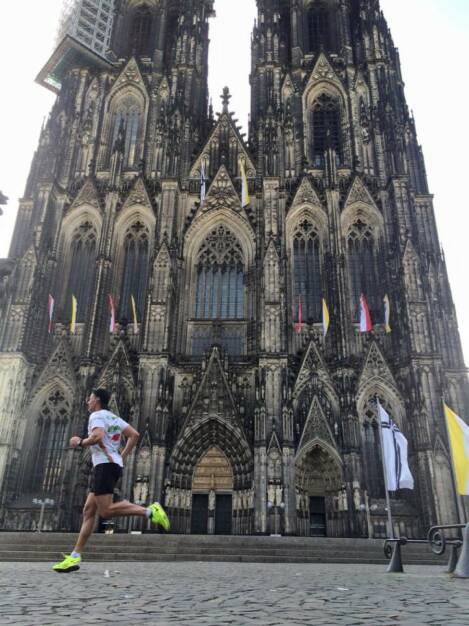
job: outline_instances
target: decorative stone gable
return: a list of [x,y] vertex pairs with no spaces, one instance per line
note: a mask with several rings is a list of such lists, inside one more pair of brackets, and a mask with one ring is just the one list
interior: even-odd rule
[[100,209],[99,195],[95,186],[94,182],[89,178],[82,187],[74,201],[72,202],[71,209],[79,207],[83,205],[90,205],[98,209]]
[[376,204],[371,194],[365,185],[360,177],[356,177],[353,182],[345,202],[344,207],[345,208],[354,204],[361,203],[372,206],[376,208]]
[[332,433],[321,405],[317,396],[315,396],[312,401],[308,415],[298,447],[298,454],[309,444],[315,441],[321,441],[336,449],[336,444]]
[[241,209],[241,202],[228,172],[225,166],[221,166],[208,192],[203,209],[207,210],[225,208],[240,211]]
[[213,347],[209,358],[197,392],[187,417],[184,428],[188,427],[191,423],[213,417],[226,421],[235,426],[239,426],[239,420],[235,403],[223,366],[221,359],[220,351],[218,347]]

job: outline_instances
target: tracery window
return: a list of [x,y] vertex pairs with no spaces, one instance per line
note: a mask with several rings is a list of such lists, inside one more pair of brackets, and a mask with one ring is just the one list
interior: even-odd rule
[[94,286],[94,281],[96,264],[97,244],[97,233],[93,225],[90,221],[84,221],[73,233],[70,249],[70,267],[65,299],[64,304],[65,318],[70,320],[71,314],[71,306],[72,294],[76,297],[78,305],[77,314],[77,322],[84,322],[91,306],[91,302]]
[[201,246],[197,259],[197,279],[195,317],[199,319],[244,319],[244,261],[241,247],[235,236],[225,226],[221,225],[210,233]]
[[131,298],[134,297],[136,305],[138,318],[140,320],[144,314],[149,260],[149,232],[147,227],[140,221],[136,221],[127,231],[124,240],[124,266],[121,295],[120,300],[120,317],[128,320],[132,320],[132,311]]
[[130,47],[131,55],[139,57],[151,55],[151,44],[152,20],[152,14],[150,8],[144,5],[138,8],[137,8],[134,14],[130,34]]
[[118,147],[124,155],[124,167],[134,167],[137,165],[139,148],[139,132],[141,113],[140,107],[134,96],[128,96],[121,100],[113,114],[113,119],[110,145],[111,155]]
[[383,317],[383,310],[382,301],[384,296],[380,285],[377,252],[373,228],[359,219],[350,228],[347,242],[350,279],[351,303],[354,321],[359,321],[360,315],[360,296],[365,294],[372,318],[375,323],[382,321]]
[[320,322],[321,316],[322,290],[321,285],[320,240],[317,230],[309,219],[304,219],[297,227],[293,236],[293,244],[294,266],[293,270],[294,282],[294,298],[295,306],[298,307],[300,299],[302,304],[302,314],[304,321]]
[[64,469],[63,465],[69,434],[70,405],[61,391],[57,390],[49,395],[41,408],[37,423],[37,435],[35,439],[35,446],[36,454],[32,467],[31,484],[34,491],[40,491],[47,494],[53,493],[60,487]]
[[[363,423],[362,440],[362,448],[365,480],[369,496],[375,498],[383,498],[385,494],[384,478],[382,462],[380,434],[379,430],[380,426],[375,400],[370,400],[366,409]],[[380,403],[385,404],[381,398]]]
[[312,143],[311,148],[313,164],[317,166],[321,166],[324,160],[324,154],[327,148],[332,147],[336,152],[340,161],[342,154],[341,123],[341,110],[339,100],[326,93],[322,93],[313,103],[311,113],[311,139]]

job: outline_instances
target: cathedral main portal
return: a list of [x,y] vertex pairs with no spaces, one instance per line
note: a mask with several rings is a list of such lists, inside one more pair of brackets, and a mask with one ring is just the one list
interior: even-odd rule
[[305,536],[337,536],[338,532],[338,523],[339,509],[345,508],[339,505],[342,501],[342,467],[340,459],[326,444],[318,443],[299,453],[296,464],[297,519],[298,527],[298,534]]
[[217,534],[224,535],[232,533],[233,499],[233,473],[231,465],[225,454],[218,447],[212,447],[200,460],[196,467],[193,478],[192,489],[191,534]]

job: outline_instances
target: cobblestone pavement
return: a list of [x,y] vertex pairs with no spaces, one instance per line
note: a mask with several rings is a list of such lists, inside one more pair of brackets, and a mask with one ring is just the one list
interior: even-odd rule
[[307,625],[316,626],[395,625],[469,626],[469,581],[449,578],[439,567],[408,567],[405,575],[385,575],[382,566],[221,564],[209,563],[83,563],[81,571],[67,575],[59,575],[50,570],[48,564],[0,563],[0,624],[22,626],[142,625],[241,626]]

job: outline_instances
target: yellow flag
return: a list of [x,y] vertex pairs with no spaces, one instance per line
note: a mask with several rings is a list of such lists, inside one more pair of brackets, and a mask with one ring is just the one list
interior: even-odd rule
[[135,299],[133,295],[131,295],[132,314],[133,316],[134,333],[137,334],[138,332],[138,321],[136,305]]
[[242,206],[243,208],[247,207],[250,203],[249,187],[245,169],[245,165],[243,160],[240,160],[240,168],[242,180]]
[[456,476],[457,488],[459,494],[464,495],[469,495],[469,426],[459,417],[445,404],[445,411],[453,461],[454,468]]
[[385,329],[387,334],[391,333],[392,331],[390,324],[391,309],[390,302],[388,295],[385,295],[384,299],[385,317]]
[[72,306],[71,317],[70,330],[71,334],[75,334],[76,330],[77,310],[77,305],[78,305],[76,297],[72,294]]
[[330,323],[330,317],[328,308],[327,303],[325,299],[322,300],[323,316],[323,336],[326,337],[327,335]]

